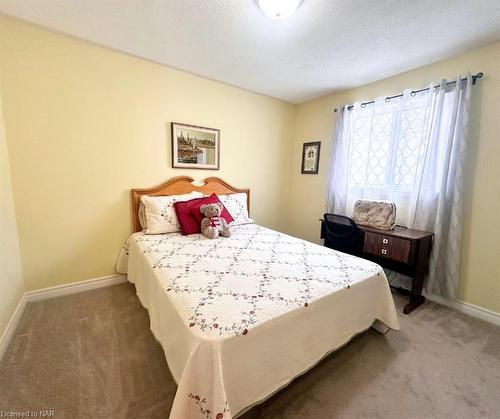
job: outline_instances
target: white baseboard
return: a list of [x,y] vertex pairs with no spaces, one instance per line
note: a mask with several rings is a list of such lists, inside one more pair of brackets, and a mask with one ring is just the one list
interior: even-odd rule
[[62,296],[114,285],[126,282],[127,279],[125,275],[112,275],[103,277],[91,279],[83,281],[60,285],[33,291],[25,292],[22,296],[7,325],[0,339],[0,358],[1,360],[9,343],[19,322],[28,302],[37,301]]
[[493,324],[500,326],[500,313],[495,312],[491,310],[486,309],[479,306],[462,301],[456,300],[450,300],[435,294],[426,294],[425,297],[429,300],[436,303],[449,307],[465,314],[481,319]]
[[25,294],[23,294],[10,319],[0,339],[0,360],[2,359],[8,345],[15,331],[25,309],[27,302]]
[[90,290],[114,285],[126,282],[126,276],[117,274],[82,281],[59,285],[47,288],[26,292],[25,295],[27,302],[35,301],[67,295]]

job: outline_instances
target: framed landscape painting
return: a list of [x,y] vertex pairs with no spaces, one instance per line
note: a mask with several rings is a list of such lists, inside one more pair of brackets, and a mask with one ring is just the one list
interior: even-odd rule
[[301,174],[318,174],[319,168],[320,148],[321,144],[320,140],[315,142],[309,142],[303,144],[302,158],[302,165]]
[[172,168],[208,169],[219,170],[220,141],[220,129],[204,127],[173,122],[171,124],[172,150]]

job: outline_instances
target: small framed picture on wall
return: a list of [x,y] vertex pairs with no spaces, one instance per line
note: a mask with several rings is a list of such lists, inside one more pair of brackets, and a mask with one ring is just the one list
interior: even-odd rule
[[171,125],[172,149],[172,168],[208,169],[219,170],[220,143],[220,133],[219,129],[205,127],[172,122]]
[[302,163],[301,174],[318,174],[319,169],[320,149],[321,144],[320,140],[315,142],[308,142],[303,144],[302,159]]

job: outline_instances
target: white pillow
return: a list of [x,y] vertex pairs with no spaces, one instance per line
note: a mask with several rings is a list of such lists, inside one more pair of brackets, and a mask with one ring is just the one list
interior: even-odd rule
[[247,206],[247,193],[235,193],[237,194],[218,195],[219,199],[229,212],[234,220],[230,225],[240,225],[254,223],[254,220],[249,218]]
[[165,196],[150,196],[144,195],[141,197],[141,201],[144,205],[146,220],[146,224],[145,234],[159,234],[177,232],[181,230],[173,204],[177,202],[187,201],[191,199],[203,197],[203,194],[199,192],[194,191],[188,194]]
[[138,216],[139,220],[142,230],[146,230],[147,228],[147,223],[145,211],[145,207],[143,203],[141,201],[139,205]]

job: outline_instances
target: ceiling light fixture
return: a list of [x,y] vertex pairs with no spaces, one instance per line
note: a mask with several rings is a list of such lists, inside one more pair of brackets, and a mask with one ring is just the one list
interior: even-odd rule
[[284,19],[292,15],[299,6],[303,0],[258,0],[258,4],[262,11],[269,17],[273,19],[279,20]]

